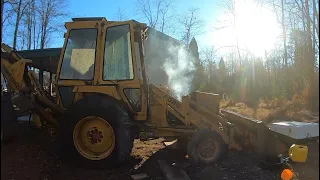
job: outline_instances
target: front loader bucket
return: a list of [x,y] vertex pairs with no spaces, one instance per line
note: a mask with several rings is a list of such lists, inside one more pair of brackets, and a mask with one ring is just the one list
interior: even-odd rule
[[291,145],[284,138],[280,138],[276,133],[271,130],[261,121],[246,117],[237,113],[231,111],[225,110],[221,110],[222,115],[230,122],[231,122],[233,127],[232,130],[234,130],[233,137],[231,137],[232,141],[231,144],[234,143],[243,147],[243,150],[247,150],[249,149],[262,155],[267,156],[276,156],[280,154],[287,154],[288,150]]

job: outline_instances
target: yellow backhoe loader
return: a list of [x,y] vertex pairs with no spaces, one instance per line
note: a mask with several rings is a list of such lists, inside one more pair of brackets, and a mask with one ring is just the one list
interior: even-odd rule
[[66,158],[78,164],[93,168],[105,168],[124,163],[130,157],[135,137],[144,140],[158,137],[188,139],[187,150],[189,158],[194,164],[204,164],[219,163],[225,156],[229,149],[256,151],[263,155],[276,155],[287,151],[287,145],[281,141],[260,121],[250,119],[228,111],[220,111],[219,106],[219,95],[202,92],[194,92],[187,96],[183,96],[180,101],[156,85],[148,83],[147,79],[144,43],[148,37],[148,27],[144,24],[133,20],[121,22],[109,21],[104,18],[73,18],[72,22],[65,22],[66,31],[64,43],[57,67],[55,83],[56,101],[44,90],[35,73],[31,68],[34,60],[21,57],[18,52],[2,43],[2,51],[7,53],[8,57],[1,57],[1,71],[6,80],[12,103],[22,111],[32,111],[32,119],[39,127],[46,126],[54,128],[60,138],[62,151]]

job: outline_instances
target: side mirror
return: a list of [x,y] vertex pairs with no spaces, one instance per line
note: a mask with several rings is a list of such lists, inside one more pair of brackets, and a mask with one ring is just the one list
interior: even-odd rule
[[143,27],[143,32],[146,33],[148,29],[148,27],[146,26]]
[[148,26],[147,25],[142,23],[141,25],[140,23],[141,34],[140,32],[141,36],[142,41],[146,40],[148,37],[147,36]]
[[142,31],[141,29],[141,36],[142,40],[146,40],[148,38],[147,33],[148,28],[146,27],[144,27]]

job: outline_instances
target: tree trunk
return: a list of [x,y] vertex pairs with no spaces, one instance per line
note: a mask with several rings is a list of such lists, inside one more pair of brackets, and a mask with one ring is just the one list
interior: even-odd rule
[[[236,16],[233,12],[233,18],[234,28],[235,36],[237,51],[239,59],[239,63],[241,67],[242,62],[241,57],[239,45],[238,37],[236,29]],[[233,69],[233,66],[232,67]]]
[[25,45],[26,41],[25,43],[26,38],[25,33],[23,30],[21,33],[21,45],[20,50],[23,50],[25,46]]
[[312,111],[317,111],[315,103],[316,102],[315,95],[315,82],[316,78],[315,77],[314,66],[314,62],[315,56],[312,45],[311,30],[311,21],[309,9],[309,4],[308,0],[305,0],[306,11],[307,29],[307,56],[306,58],[308,66],[309,78],[309,83],[308,102],[308,108]]
[[[37,37],[36,35],[35,46],[37,48],[39,48],[39,44],[40,38],[42,31],[42,27],[40,23],[38,26]],[[36,32],[35,30],[34,32]]]
[[49,21],[48,23],[49,13],[50,5],[51,7],[50,1],[48,1],[45,13],[44,14],[42,25],[42,33],[40,45],[40,49],[43,49],[45,46],[45,42],[47,38],[47,28]]
[[163,18],[161,27],[161,31],[163,34],[164,30],[164,26],[165,22],[164,23],[164,18]]
[[33,2],[32,5],[32,13],[33,11],[32,17],[33,25],[32,23],[33,27],[33,49],[36,49],[36,39],[37,41],[36,36],[36,25],[35,10],[35,2]]
[[313,6],[313,17],[312,15],[313,19],[313,50],[315,53],[316,39],[316,25],[317,27],[316,22],[316,13],[317,15],[316,8],[316,4],[315,0],[312,0]]
[[[300,0],[301,4],[301,13],[302,17],[301,15],[302,19],[303,31],[306,31],[306,24],[305,19],[306,19],[305,15],[305,11],[304,4],[303,0]],[[297,0],[296,3],[298,4]]]
[[290,94],[290,92],[289,94],[291,88],[288,81],[289,81],[288,62],[287,39],[286,29],[285,22],[285,15],[284,11],[285,11],[284,7],[285,3],[285,0],[281,0],[281,15],[282,19],[281,21],[283,37],[283,45],[284,51],[283,53],[284,73],[285,71],[284,76],[285,81],[283,83],[285,88],[286,94],[285,94],[288,99],[291,99]]
[[285,2],[284,1],[286,0],[281,0],[281,4],[282,18],[281,24],[282,24],[283,39],[284,55],[284,62],[285,68],[288,66],[287,61],[287,51],[286,38],[286,34],[285,21],[284,6]]
[[1,0],[1,17],[3,17],[3,13],[4,5],[4,0]]
[[14,50],[16,47],[17,35],[20,21],[21,17],[20,19],[21,12],[20,12],[22,1],[23,0],[19,0],[18,6],[16,12],[16,19],[14,31],[13,46]]
[[[3,15],[4,4],[4,0],[1,0],[1,20],[3,21],[3,19],[4,15],[3,17],[4,13]],[[1,44],[2,42],[2,38],[3,32],[2,34],[3,30],[2,32],[3,28],[2,29],[3,24],[1,24]],[[2,22],[1,22],[1,23],[2,23]]]
[[47,29],[47,20],[45,20],[42,30],[42,35],[41,40],[40,49],[44,49],[45,45]]
[[31,48],[32,41],[31,43],[32,37],[32,22],[33,24],[32,20],[33,22],[32,15],[33,11],[32,10],[32,4],[29,4],[28,6],[27,21],[27,50],[30,50]]

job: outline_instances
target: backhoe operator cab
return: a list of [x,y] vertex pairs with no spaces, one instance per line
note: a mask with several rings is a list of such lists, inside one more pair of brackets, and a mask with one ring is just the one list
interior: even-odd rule
[[56,84],[58,89],[59,102],[63,107],[67,109],[75,102],[81,99],[89,93],[100,93],[104,95],[110,96],[129,105],[128,109],[132,112],[135,120],[146,120],[146,99],[141,95],[146,93],[143,87],[145,76],[144,71],[142,71],[141,61],[143,61],[142,33],[146,30],[144,25],[134,21],[116,22],[108,21],[104,18],[73,18],[73,22],[68,22],[65,24],[67,31],[65,35],[65,40],[60,59],[57,72],[58,76]]
[[134,120],[146,120],[147,116],[147,103],[145,75],[143,69],[143,47],[142,43],[146,30],[146,25],[134,21],[114,22],[108,21],[104,18],[74,18],[72,22],[65,23],[66,30],[64,46],[63,46],[57,70],[56,87],[58,102],[63,108],[68,109],[67,114],[63,117],[60,130],[62,139],[62,145],[69,157],[74,157],[72,161],[86,165],[86,166],[98,168],[125,162],[130,156],[133,144],[134,136]]

